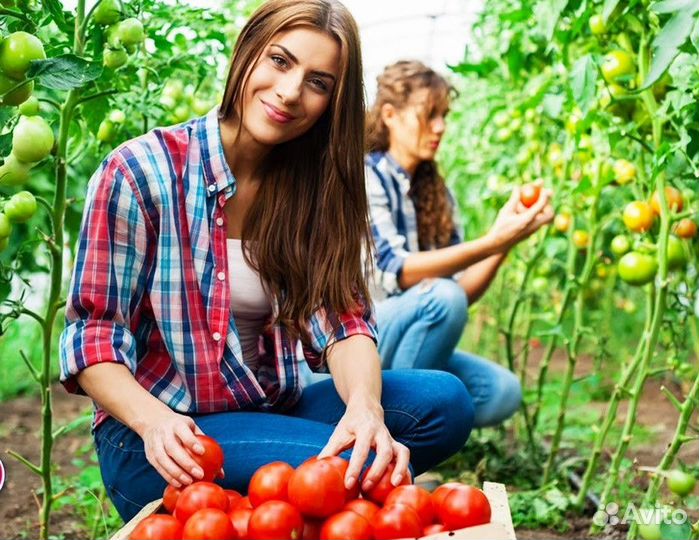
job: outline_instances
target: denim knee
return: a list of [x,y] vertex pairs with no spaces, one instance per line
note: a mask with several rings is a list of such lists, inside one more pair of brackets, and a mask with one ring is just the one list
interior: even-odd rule
[[468,313],[467,309],[468,305],[467,298],[465,292],[458,283],[451,279],[445,278],[440,278],[434,280],[430,283],[431,287],[427,292],[423,293],[426,301],[423,305],[426,316],[439,320],[443,320],[448,324],[458,328],[463,329],[467,321]]
[[520,408],[522,401],[522,391],[521,384],[517,376],[509,370],[503,370],[493,382],[493,391],[490,403],[479,410],[475,420],[476,427],[485,427],[498,425],[508,419]]
[[440,380],[439,397],[436,414],[443,418],[443,426],[441,432],[442,441],[440,445],[449,456],[457,452],[464,446],[470,435],[474,422],[475,410],[472,398],[459,378],[449,373],[443,372],[444,377]]

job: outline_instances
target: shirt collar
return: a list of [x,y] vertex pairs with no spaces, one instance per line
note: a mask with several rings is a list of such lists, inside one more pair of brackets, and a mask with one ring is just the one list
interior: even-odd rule
[[236,180],[225,158],[219,122],[219,107],[215,107],[203,117],[199,127],[202,131],[200,135],[201,153],[207,197],[216,195],[223,192],[229,197],[236,192]]
[[399,180],[405,190],[409,189],[411,182],[411,176],[397,161],[389,152],[385,152],[384,157],[388,166],[388,169],[391,175]]

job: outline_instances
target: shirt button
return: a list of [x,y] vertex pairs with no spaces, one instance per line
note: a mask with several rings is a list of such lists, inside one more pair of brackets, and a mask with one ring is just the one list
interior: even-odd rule
[[219,217],[216,220],[216,224],[219,226],[223,226],[224,223],[223,218]]
[[215,340],[213,341],[220,341],[222,336],[221,335],[219,332],[215,332],[212,334],[212,338]]
[[212,184],[208,186],[208,190],[211,192],[214,192],[216,190],[216,186],[213,184]]
[[221,271],[222,272],[218,272],[217,276],[220,281],[224,281],[226,277],[226,276],[225,272]]

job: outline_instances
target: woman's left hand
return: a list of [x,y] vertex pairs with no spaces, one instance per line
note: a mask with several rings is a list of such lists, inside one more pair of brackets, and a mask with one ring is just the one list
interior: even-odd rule
[[336,427],[328,442],[318,456],[323,457],[335,455],[349,448],[353,447],[349,465],[345,477],[345,487],[350,490],[358,480],[372,447],[377,455],[365,476],[361,487],[365,491],[376,485],[384,473],[389,463],[395,462],[395,467],[391,477],[391,484],[397,486],[409,472],[408,468],[410,456],[409,449],[392,438],[384,422],[382,406],[375,399],[368,398],[349,402],[345,413]]

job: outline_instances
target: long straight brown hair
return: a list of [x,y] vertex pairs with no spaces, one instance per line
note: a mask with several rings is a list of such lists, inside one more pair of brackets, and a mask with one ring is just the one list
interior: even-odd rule
[[343,5],[333,0],[269,0],[256,11],[242,30],[235,46],[220,112],[221,118],[233,118],[242,123],[242,99],[248,75],[275,34],[293,27],[311,27],[325,32],[338,42],[341,48],[339,74],[328,108],[317,122],[302,136],[272,148],[263,165],[263,178],[254,201],[244,221],[242,235],[245,258],[259,273],[268,290],[278,302],[279,312],[276,321],[286,325],[295,336],[307,337],[304,327],[315,310],[325,308],[341,313],[364,308],[369,298],[366,279],[369,262],[362,259],[362,253],[372,252],[363,164],[364,138],[364,95],[359,35],[355,20]]

